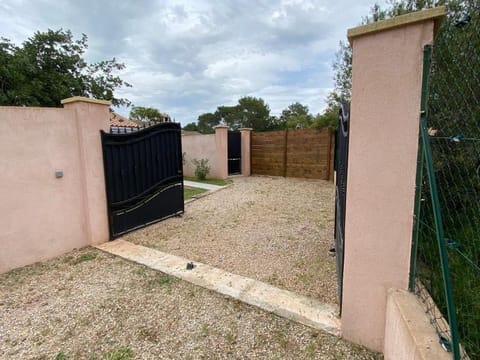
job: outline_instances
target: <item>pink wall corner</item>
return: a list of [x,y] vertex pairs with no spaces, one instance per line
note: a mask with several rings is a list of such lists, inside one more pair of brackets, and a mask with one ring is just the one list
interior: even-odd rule
[[431,43],[433,38],[434,22],[432,20],[407,25],[353,38],[353,70],[348,179],[346,214],[342,320],[342,333],[345,338],[379,351],[383,351],[387,289],[391,287],[407,289],[408,281],[412,231],[418,134],[423,52],[424,45]]
[[[0,107],[0,174],[0,229],[0,272],[58,256],[66,252],[86,245],[86,225],[83,212],[82,187],[82,173],[79,167],[78,138],[74,111],[65,109],[22,107]],[[56,178],[55,171],[61,171],[63,176]]]
[[96,244],[108,241],[109,237],[108,218],[106,200],[106,195],[102,148],[100,134],[100,130],[109,131],[109,103],[104,102],[88,101],[92,99],[81,99],[78,101],[70,102],[64,104],[65,109],[69,109],[74,111],[76,115],[76,121],[79,140],[79,151],[82,162],[84,197],[85,214],[87,226],[87,234],[89,244]]
[[220,125],[215,127],[215,132],[216,154],[217,160],[216,160],[218,171],[218,179],[226,179],[228,176],[228,127],[226,126]]
[[241,136],[241,174],[244,176],[251,176],[251,134],[252,128],[240,128]]
[[221,178],[223,175],[223,170],[218,168],[216,150],[217,152],[215,134],[195,134],[193,135],[182,135],[181,139],[182,141],[182,151],[185,155],[185,163],[183,166],[183,170],[184,176],[188,176],[195,177],[195,166],[192,162],[193,159],[209,159],[208,165],[210,166],[210,171],[207,178]]

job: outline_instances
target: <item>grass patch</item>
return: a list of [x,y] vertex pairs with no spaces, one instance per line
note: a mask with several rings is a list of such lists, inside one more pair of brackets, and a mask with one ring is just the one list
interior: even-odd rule
[[173,284],[176,280],[176,278],[172,276],[168,275],[158,275],[154,277],[147,280],[147,284],[151,287],[158,286],[164,286]]
[[184,200],[187,200],[193,197],[194,196],[201,194],[207,191],[208,190],[202,189],[189,187],[185,187],[184,185]]
[[200,180],[195,177],[184,177],[184,180],[191,181],[215,185],[222,186],[224,186],[231,183],[233,181],[229,180],[215,179],[210,179]]
[[110,352],[106,354],[102,357],[102,360],[129,360],[133,358],[133,351],[129,348],[128,347],[124,347]]
[[67,358],[65,354],[62,352],[60,352],[56,355],[55,360],[66,360]]
[[174,277],[167,275],[166,276],[162,276],[157,279],[158,284],[162,286],[165,285],[169,285],[173,283],[175,279]]
[[72,260],[70,260],[70,262],[72,265],[76,265],[83,262],[90,261],[96,259],[97,255],[96,253],[85,253],[81,255]]

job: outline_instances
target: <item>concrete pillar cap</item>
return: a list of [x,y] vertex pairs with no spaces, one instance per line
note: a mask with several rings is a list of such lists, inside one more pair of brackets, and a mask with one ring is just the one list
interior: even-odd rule
[[445,16],[446,12],[445,6],[441,6],[433,8],[414,12],[406,14],[360,26],[354,28],[348,29],[347,34],[348,39],[351,45],[353,40],[358,37],[392,29],[398,27],[426,21],[430,20],[434,20],[434,34],[436,34]]
[[90,98],[78,96],[73,96],[75,97],[72,97],[61,100],[61,104],[64,104],[62,105],[78,102],[83,102],[110,106],[111,102],[109,101]]

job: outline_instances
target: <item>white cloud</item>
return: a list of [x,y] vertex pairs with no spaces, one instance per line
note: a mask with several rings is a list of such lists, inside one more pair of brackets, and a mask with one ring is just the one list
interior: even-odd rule
[[[78,37],[85,32],[89,37],[88,61],[95,61],[115,57],[128,66],[120,75],[135,87],[120,90],[118,94],[129,98],[137,105],[157,107],[184,123],[194,121],[201,113],[215,110],[218,105],[234,104],[239,97],[247,95],[260,96],[269,104],[273,113],[277,114],[292,102],[298,101],[309,106],[312,112],[322,111],[325,96],[333,85],[331,65],[339,40],[344,40],[347,28],[357,25],[368,12],[374,0],[340,0],[336,1],[316,0],[248,1],[236,0],[224,1],[190,0],[125,1],[71,0],[58,2],[51,0],[17,0],[0,3],[3,35],[19,44],[36,31],[62,28],[71,30]],[[125,115],[129,112],[122,108]]]

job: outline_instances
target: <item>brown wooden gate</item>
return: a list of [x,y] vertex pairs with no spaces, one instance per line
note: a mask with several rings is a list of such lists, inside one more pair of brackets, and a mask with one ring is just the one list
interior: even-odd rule
[[265,175],[333,180],[334,132],[323,129],[289,129],[285,130],[268,132],[253,132],[251,138],[251,170],[253,175]]

